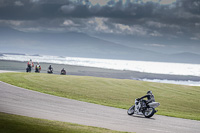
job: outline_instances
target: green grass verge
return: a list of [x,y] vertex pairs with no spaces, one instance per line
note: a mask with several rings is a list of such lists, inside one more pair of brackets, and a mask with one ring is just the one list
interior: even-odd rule
[[28,117],[15,115],[0,113],[0,133],[122,133],[122,132],[110,130],[109,129],[86,126],[75,124],[64,122],[54,121],[41,119]]
[[83,76],[56,75],[46,74],[23,73],[2,73],[0,76],[0,80],[20,87],[45,93],[68,98],[109,106],[120,108],[127,109],[134,103],[134,99],[145,95],[148,90],[152,90],[157,101],[162,104],[158,107],[158,114],[168,116],[190,119],[196,120],[200,120],[200,87],[179,85],[156,83],[140,81],[121,79],[102,78]]

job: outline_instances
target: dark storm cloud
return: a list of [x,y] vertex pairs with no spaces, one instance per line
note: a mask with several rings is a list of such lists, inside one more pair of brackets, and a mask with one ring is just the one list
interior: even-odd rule
[[[6,0],[2,2],[0,6],[0,19],[13,20],[33,20],[41,18],[50,18],[52,19],[56,17],[54,16],[58,16],[60,15],[59,10],[61,6],[65,3],[69,4],[67,3],[69,2],[64,2],[58,1],[57,3],[49,1],[47,2],[43,1],[29,0],[31,1],[26,0],[22,0],[18,1],[13,0],[7,1]],[[22,6],[17,6],[20,4]]]
[[[182,35],[183,33],[188,36],[192,36],[200,39],[200,36],[197,29],[200,28],[200,0],[178,0],[173,3],[173,2],[165,4],[158,0],[125,0],[109,0],[103,4],[95,4],[90,0],[8,0],[0,0],[0,24],[15,26],[18,28],[30,28],[34,27],[37,28],[58,28],[69,29],[77,31],[78,30],[84,32],[89,30],[94,30],[94,32],[117,33],[139,34],[142,35],[148,34],[154,36],[161,36],[164,34],[173,34],[174,37]],[[189,35],[192,30],[193,33]]]
[[124,3],[122,0],[116,1],[112,0],[105,5],[101,6],[102,5],[91,5],[91,3],[84,0],[75,1],[61,0],[8,0],[10,1],[5,0],[1,0],[0,11],[0,18],[3,19],[30,19],[47,18],[66,17],[70,16],[71,17],[91,17],[95,16],[96,17],[119,18],[131,18],[135,19],[148,18],[154,19],[167,16],[169,13],[172,17],[175,11],[179,11],[183,7],[182,11],[187,11],[191,13],[198,14],[199,12],[199,2],[196,0],[187,1],[189,0],[182,1],[178,1],[177,4],[173,4],[174,8],[170,5],[161,5],[158,3],[152,2],[140,3],[132,2],[128,0]]
[[182,5],[183,3],[183,8],[185,8],[185,10],[193,14],[199,15],[200,13],[200,1],[198,0],[183,0]]

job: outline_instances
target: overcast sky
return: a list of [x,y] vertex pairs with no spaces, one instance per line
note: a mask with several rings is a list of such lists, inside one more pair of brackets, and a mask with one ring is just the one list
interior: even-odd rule
[[138,43],[138,41],[134,43],[134,46],[152,48],[159,48],[166,49],[170,42],[174,41],[173,45],[179,45],[181,50],[180,52],[192,52],[197,53],[200,49],[200,0],[0,0],[0,27],[11,27],[18,30],[28,32],[75,32],[84,33],[98,37],[108,39],[104,36],[108,35],[117,36],[114,40],[112,36],[113,41],[120,41],[118,37],[120,36],[130,40],[124,45],[131,45],[131,38],[138,38],[146,40],[152,38],[156,42],[145,43],[148,41]]

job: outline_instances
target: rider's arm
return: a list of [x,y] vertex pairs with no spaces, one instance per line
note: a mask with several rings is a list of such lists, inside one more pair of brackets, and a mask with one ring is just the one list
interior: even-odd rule
[[138,100],[148,97],[148,95],[146,95],[140,98],[138,98]]

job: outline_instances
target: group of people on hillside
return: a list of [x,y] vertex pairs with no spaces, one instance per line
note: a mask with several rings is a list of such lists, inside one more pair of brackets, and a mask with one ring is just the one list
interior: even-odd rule
[[[31,70],[34,66],[34,64],[30,58],[30,62],[29,60],[27,64],[26,72],[31,72]],[[37,64],[35,67],[35,71],[36,73],[40,73],[41,69],[41,66],[38,61]],[[53,73],[53,67],[50,65],[48,68],[47,74],[48,73]],[[66,71],[64,68],[62,69],[60,74],[62,75],[66,75]]]

